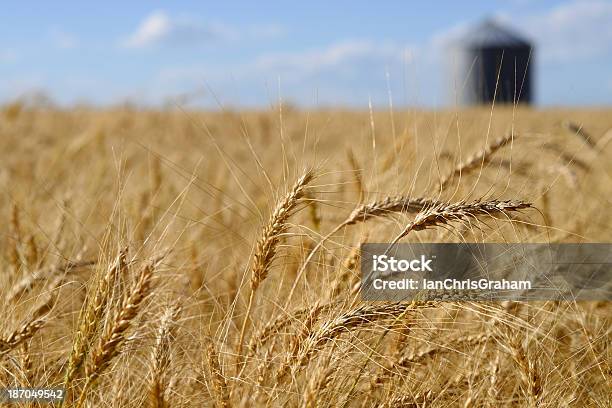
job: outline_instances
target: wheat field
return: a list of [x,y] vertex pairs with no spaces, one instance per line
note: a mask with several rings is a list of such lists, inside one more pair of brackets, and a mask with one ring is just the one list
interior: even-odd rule
[[360,301],[359,245],[368,242],[609,242],[612,234],[612,109],[538,109],[501,107],[447,111],[396,110],[364,111],[335,110],[303,111],[283,104],[266,111],[146,111],[127,106],[107,110],[34,108],[17,103],[3,107],[0,116],[0,213],[3,219],[0,240],[0,387],[65,387],[65,407],[515,407],[611,407],[611,304],[607,302],[456,302],[437,300],[396,303]]

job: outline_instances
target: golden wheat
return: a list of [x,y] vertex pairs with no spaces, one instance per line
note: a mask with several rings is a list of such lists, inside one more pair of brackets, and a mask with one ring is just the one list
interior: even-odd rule
[[[457,112],[398,111],[392,125],[388,112],[322,111],[304,112],[285,106],[272,112],[227,110],[222,112],[147,111],[128,106],[98,110],[83,108],[74,111],[14,104],[0,109],[0,210],[6,227],[0,239],[0,388],[18,386],[66,388],[64,406],[153,407],[259,406],[280,407],[448,407],[609,406],[611,323],[610,302],[448,302],[449,296],[426,302],[364,302],[360,296],[360,244],[398,239],[413,242],[609,242],[612,114],[607,110],[468,109]],[[485,146],[464,159],[453,156],[463,146]],[[484,134],[508,135],[489,144]],[[260,210],[273,202],[268,218]]]

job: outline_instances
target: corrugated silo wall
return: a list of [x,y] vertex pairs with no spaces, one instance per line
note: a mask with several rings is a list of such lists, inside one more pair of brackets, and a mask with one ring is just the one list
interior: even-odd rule
[[485,48],[454,50],[453,61],[454,67],[452,71],[454,86],[459,88],[451,91],[458,91],[460,104],[467,105],[490,104],[495,96],[496,103],[512,103],[516,101],[520,103],[531,103],[533,95],[532,90],[533,53],[529,47],[520,47],[507,48]]

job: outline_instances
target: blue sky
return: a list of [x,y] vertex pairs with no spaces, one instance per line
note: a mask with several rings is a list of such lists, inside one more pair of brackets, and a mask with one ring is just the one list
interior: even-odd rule
[[280,94],[283,100],[310,107],[337,105],[364,107],[371,101],[376,105],[387,105],[391,93],[394,105],[446,106],[450,104],[444,44],[481,18],[493,16],[535,41],[536,100],[539,105],[612,105],[612,1],[592,0],[568,0],[546,1],[512,0],[507,1],[451,1],[423,2],[389,1],[278,2],[132,1],[127,2],[23,1],[4,4],[0,18],[0,102],[42,91],[62,106],[83,102],[104,105],[126,101],[154,105],[167,103],[192,104],[200,106],[265,106],[276,103]]

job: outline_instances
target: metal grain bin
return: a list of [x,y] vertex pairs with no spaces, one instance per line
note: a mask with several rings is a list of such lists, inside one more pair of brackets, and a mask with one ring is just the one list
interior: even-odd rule
[[454,85],[457,89],[460,103],[466,105],[491,104],[494,100],[498,103],[531,103],[533,96],[533,78],[532,74],[533,58],[533,47],[531,43],[516,33],[493,20],[487,20],[474,27],[452,44]]

